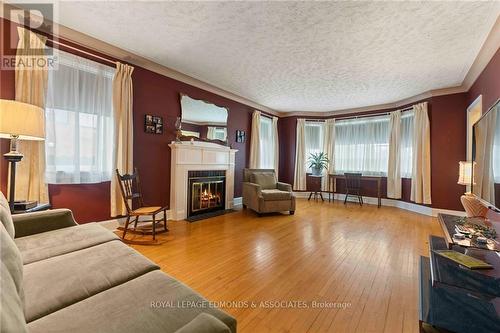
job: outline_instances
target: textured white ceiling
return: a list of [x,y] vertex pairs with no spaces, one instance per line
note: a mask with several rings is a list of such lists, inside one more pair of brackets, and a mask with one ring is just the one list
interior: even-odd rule
[[268,2],[60,2],[59,21],[64,25],[266,106],[279,111],[331,111],[393,102],[431,90],[460,85],[500,12],[500,1],[487,2]]

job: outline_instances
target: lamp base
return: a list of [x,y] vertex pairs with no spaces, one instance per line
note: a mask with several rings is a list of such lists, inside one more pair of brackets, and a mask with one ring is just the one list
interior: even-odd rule
[[10,162],[11,166],[10,171],[10,177],[9,200],[9,207],[12,214],[14,211],[15,183],[16,173],[16,163],[22,160],[23,155],[17,151],[17,142],[18,136],[11,136],[11,151],[3,155],[6,160]]
[[468,217],[480,217],[485,218],[487,214],[488,210],[488,207],[486,206],[478,199],[471,193],[464,193],[466,194],[462,195],[460,199]]

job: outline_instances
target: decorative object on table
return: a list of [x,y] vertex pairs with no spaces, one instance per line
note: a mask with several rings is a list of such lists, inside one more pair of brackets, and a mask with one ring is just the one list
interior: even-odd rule
[[239,143],[244,143],[245,141],[246,135],[245,131],[241,130],[237,130],[236,133],[236,142]]
[[495,229],[484,224],[479,222],[481,219],[473,219],[460,217],[456,219],[457,226],[456,224],[456,229],[460,231],[463,234],[472,236],[476,235],[477,236],[483,236],[489,239],[494,239],[497,237],[497,233]]
[[146,133],[157,134],[163,134],[163,118],[159,116],[155,116],[147,114],[145,116],[145,131]]
[[329,160],[327,156],[324,152],[321,152],[317,153],[312,153],[309,155],[308,162],[309,168],[311,169],[312,173],[314,176],[318,176],[322,175],[323,169],[327,170],[328,166]]
[[0,99],[0,137],[5,138],[10,138],[10,151],[3,155],[5,159],[10,162],[10,177],[9,206],[12,213],[14,210],[15,183],[16,172],[16,163],[22,160],[23,154],[17,151],[17,146],[18,140],[45,140],[45,127],[44,110],[34,105],[11,100]]
[[493,268],[493,266],[483,261],[478,259],[456,251],[450,250],[434,250],[434,252],[455,262],[470,269],[489,269]]
[[488,211],[488,207],[483,204],[474,194],[470,193],[471,194],[465,194],[461,196],[460,200],[466,212],[468,218],[469,217],[482,217],[482,218],[486,217]]

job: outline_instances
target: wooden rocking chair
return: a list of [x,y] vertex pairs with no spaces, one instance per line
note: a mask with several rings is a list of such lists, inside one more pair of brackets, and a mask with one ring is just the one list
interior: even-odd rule
[[[118,230],[123,230],[122,240],[127,243],[138,244],[157,244],[156,234],[163,233],[168,231],[167,224],[167,216],[166,211],[169,207],[151,206],[145,206],[143,200],[138,172],[137,168],[133,168],[135,173],[120,175],[118,168],[116,171],[118,181],[127,212],[126,222],[124,227],[119,227]],[[132,234],[147,235],[152,235],[152,241],[139,241],[129,240],[125,238],[128,231]],[[143,221],[139,221],[140,216],[151,216],[152,220]],[[156,219],[156,215],[163,212],[163,219],[158,221]],[[134,218],[134,227],[130,231],[129,225],[132,218]],[[135,209],[131,209],[135,200],[139,207]],[[138,226],[138,221],[143,226]],[[148,222],[152,223],[150,226]]]

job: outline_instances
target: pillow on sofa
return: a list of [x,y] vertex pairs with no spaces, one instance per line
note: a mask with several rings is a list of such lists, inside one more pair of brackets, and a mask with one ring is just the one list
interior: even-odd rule
[[220,320],[213,316],[207,313],[201,313],[197,316],[187,324],[176,331],[175,333],[194,333],[198,332],[213,333],[230,333],[231,331],[227,325]]
[[2,192],[0,192],[0,220],[1,222],[12,239],[14,239],[15,235],[15,231],[9,205],[7,200]]
[[274,173],[266,172],[264,173],[253,173],[250,178],[251,182],[260,185],[262,189],[275,189],[276,187],[277,181]]

